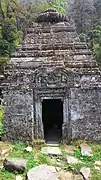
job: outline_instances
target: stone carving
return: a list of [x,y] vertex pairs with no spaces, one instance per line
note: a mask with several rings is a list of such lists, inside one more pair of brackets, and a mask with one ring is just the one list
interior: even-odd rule
[[64,21],[68,21],[68,18],[64,15],[60,14],[57,12],[55,12],[57,11],[53,9],[49,9],[47,10],[40,15],[36,20],[38,22],[49,22],[53,23],[56,22],[54,23]]
[[[52,88],[57,87],[70,87],[71,85],[71,81],[73,85],[73,75],[69,72],[64,69],[55,68],[54,71],[51,67],[51,69],[43,68],[38,71],[40,72],[36,72],[35,79],[36,88],[37,87],[41,87],[39,88],[44,87]],[[72,78],[72,82],[71,80]]]

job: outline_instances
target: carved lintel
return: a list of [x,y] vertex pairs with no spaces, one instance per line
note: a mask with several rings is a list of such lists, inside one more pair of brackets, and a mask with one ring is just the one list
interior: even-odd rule
[[73,74],[72,74],[66,70],[62,68],[56,68],[52,70],[51,68],[51,70],[46,68],[41,68],[37,73],[36,71],[35,78],[35,83],[37,88],[49,88],[64,87],[70,87],[72,86],[73,88],[74,82]]

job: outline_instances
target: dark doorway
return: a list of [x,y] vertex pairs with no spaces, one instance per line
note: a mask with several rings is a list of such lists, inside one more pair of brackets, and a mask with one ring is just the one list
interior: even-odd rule
[[62,132],[63,116],[63,101],[62,103],[61,99],[45,99],[44,101],[43,99],[42,108],[42,115],[44,130],[44,134],[46,142],[48,141],[49,142],[54,142],[52,141],[60,142],[62,137]]

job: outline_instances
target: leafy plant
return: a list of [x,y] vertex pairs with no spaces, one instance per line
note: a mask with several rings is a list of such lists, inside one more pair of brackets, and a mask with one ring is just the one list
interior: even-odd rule
[[[91,144],[91,143],[89,144],[93,151],[93,157],[85,157],[87,156],[82,157],[79,147],[77,150],[76,149],[74,155],[80,160],[83,162],[79,164],[75,164],[73,165],[67,164],[67,162],[65,154],[61,157],[59,157],[59,159],[61,159],[60,167],[66,171],[72,171],[74,173],[78,173],[80,170],[80,168],[86,166],[86,167],[90,167],[92,176],[92,180],[100,180],[101,178],[101,172],[94,169],[94,162],[97,160],[101,160],[101,144]],[[10,146],[13,147],[12,151],[10,152],[9,157],[19,158],[23,158],[27,160],[27,169],[22,175],[25,180],[26,174],[28,171],[28,170],[41,164],[45,164],[57,166],[56,164],[52,164],[51,158],[46,155],[45,155],[41,153],[39,148],[37,147],[33,147],[35,148],[31,151],[33,152],[27,152],[23,149],[27,148],[25,144],[21,142],[17,142]],[[7,171],[8,170],[2,169],[0,172],[0,178],[3,180],[14,180],[16,176],[16,173]],[[63,144],[62,148],[63,152],[65,151],[65,147]],[[56,161],[57,158],[58,160],[58,157],[54,157]],[[77,146],[74,147],[78,147],[78,143],[79,144],[77,141]],[[37,156],[37,158],[34,157]]]
[[0,137],[2,135],[4,131],[3,120],[3,109],[1,105],[0,108]]
[[91,49],[94,55],[98,61],[99,64],[101,64],[101,26],[96,26],[98,27],[95,27],[88,32],[87,35],[87,41],[88,45]]
[[47,2],[49,3],[50,7],[56,10],[57,10],[57,12],[64,14],[66,14],[67,6],[67,1],[65,0],[48,0]]
[[40,153],[38,159],[39,159],[39,163],[42,164],[50,164],[49,160],[47,155]]
[[68,171],[72,171],[72,172],[77,174],[81,171],[80,170],[82,166],[83,168],[84,164],[79,163],[81,164],[70,164],[65,166],[64,169],[64,170]]
[[86,156],[82,156],[81,151],[82,150],[78,149],[76,151],[75,149],[74,156],[77,157],[80,161],[81,159],[82,163],[87,164],[87,166],[91,167],[94,161],[94,158],[92,157]]

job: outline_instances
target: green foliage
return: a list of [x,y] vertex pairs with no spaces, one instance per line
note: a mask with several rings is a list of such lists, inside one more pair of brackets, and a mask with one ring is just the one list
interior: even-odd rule
[[98,60],[99,64],[101,64],[101,26],[98,26],[92,29],[88,32],[87,37],[88,46],[92,49],[93,53],[97,60]]
[[94,153],[93,158],[95,159],[93,160],[97,160],[96,161],[100,159],[101,161],[101,144],[96,144],[98,143],[93,144],[91,143],[90,145]]
[[84,156],[82,156],[81,151],[82,150],[78,149],[76,151],[75,149],[74,156],[76,157],[81,161],[82,161],[83,164],[86,164],[86,166],[91,167],[95,166],[93,165],[94,161],[94,157]]
[[2,135],[4,131],[3,122],[3,109],[1,105],[0,106],[0,137]]
[[93,52],[99,63],[101,64],[101,44],[94,43],[93,46]]
[[1,45],[1,55],[3,55],[3,51],[5,55],[13,53],[11,52],[14,51],[15,48],[17,47],[21,40],[21,31],[19,31],[17,30],[16,19],[15,17],[11,17],[13,18],[8,19],[10,18],[5,18],[2,24],[2,37],[1,41],[3,45]]
[[47,1],[51,8],[55,9],[57,12],[64,14],[66,14],[67,6],[67,1],[65,0],[49,0]]
[[34,160],[34,155],[31,153],[28,159],[28,169],[30,169],[39,165],[38,161]]
[[13,174],[13,173],[8,171],[4,169],[0,172],[0,176],[2,179],[0,180],[14,180],[15,178],[15,174]]
[[40,153],[38,159],[39,159],[39,163],[42,164],[50,164],[48,156],[44,154]]
[[80,172],[81,167],[85,166],[82,164],[69,164],[67,165],[63,168],[67,171],[72,171],[72,172],[77,174],[78,173]]
[[[13,148],[9,155],[9,157],[14,158],[23,158],[27,160],[27,170],[21,175],[24,177],[26,177],[26,174],[28,170],[39,165],[39,164],[34,158],[34,149],[32,152],[28,152],[24,150],[26,146],[25,144],[21,142],[18,142],[13,144]],[[10,180],[14,180],[17,174],[17,172],[10,172],[4,169],[3,168],[0,172],[0,178],[3,180],[7,180],[5,179]],[[12,145],[11,146],[12,148]]]
[[21,158],[27,159],[28,162],[27,163],[28,169],[32,169],[30,168],[35,167],[38,165],[38,162],[34,160],[34,151],[30,152],[28,152],[24,150],[26,146],[25,144],[21,142],[18,142],[14,144],[13,151],[9,154],[9,158],[10,157],[14,158],[12,157]]
[[9,57],[0,57],[0,64],[7,64],[9,60]]
[[20,3],[19,0],[1,0],[0,3],[0,18],[1,22],[0,29],[0,56],[10,56],[13,51],[14,51],[21,41],[23,36],[26,32],[26,30],[32,23],[38,15],[41,12],[49,8],[53,8],[57,10],[57,11],[61,13],[65,13],[65,10],[67,6],[66,1],[67,0],[54,0],[56,1],[50,0],[45,1],[47,2],[34,4],[27,3],[27,5],[25,6]]
[[43,12],[48,9],[51,8],[50,4],[46,2],[38,4],[37,5],[37,9],[40,14],[42,12],[43,10]]
[[1,8],[4,18],[6,16],[7,10],[6,4],[6,0],[1,0]]
[[[93,157],[95,161],[97,161],[101,160],[101,144],[94,143],[96,144],[91,143],[90,145],[94,153]],[[101,178],[101,171],[98,171],[93,168],[92,169],[92,180],[100,180]]]
[[0,56],[2,57],[6,57],[10,55],[10,54],[14,49],[13,45],[11,43],[4,39],[0,39]]
[[2,39],[2,26],[0,26],[0,39]]
[[19,30],[18,15],[20,16],[19,13],[23,13],[23,6],[18,2],[20,1],[14,1],[16,0],[10,1],[12,0],[5,1],[7,0],[1,0],[0,3],[0,16],[1,20],[0,31],[0,56],[10,56],[11,54],[19,44],[21,42],[22,36],[22,30]]
[[101,180],[101,171],[98,171],[94,169],[92,169],[92,180]]
[[[9,62],[9,57],[0,57],[0,72],[2,74],[4,70],[4,68],[7,64]],[[1,43],[0,45],[2,45]],[[5,51],[5,49],[4,50]],[[1,47],[1,46],[0,47]]]
[[37,15],[41,13],[42,12],[43,12],[48,9],[50,8],[54,9],[58,12],[64,14],[66,13],[67,7],[67,1],[65,0],[47,0],[46,2],[40,3],[37,4],[33,6],[34,12],[35,14],[35,11]]
[[[13,153],[14,156],[14,153],[18,152],[16,153],[21,156],[21,152],[22,154],[25,147],[26,147],[24,143],[22,142],[17,142],[14,144]],[[19,153],[20,151],[20,155]]]

